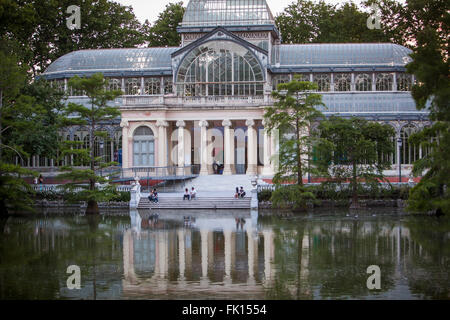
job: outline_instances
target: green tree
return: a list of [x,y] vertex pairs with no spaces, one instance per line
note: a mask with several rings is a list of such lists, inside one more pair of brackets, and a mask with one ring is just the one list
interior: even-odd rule
[[408,1],[409,8],[416,8],[420,4],[434,11],[425,13],[427,18],[421,18],[420,22],[415,22],[416,25],[421,26],[416,33],[417,47],[413,49],[411,56],[413,60],[407,67],[408,71],[416,76],[417,82],[412,89],[412,95],[416,103],[417,110],[429,109],[433,125],[411,136],[411,142],[420,143],[424,149],[429,150],[423,158],[414,163],[413,172],[416,176],[424,174],[421,180],[410,192],[408,207],[409,211],[435,211],[437,215],[450,213],[450,192],[448,186],[450,179],[450,121],[450,65],[448,60],[449,54],[449,47],[448,43],[450,15],[448,9],[448,4],[441,1],[420,1]]
[[272,195],[272,201],[275,206],[282,206],[287,203],[293,203],[295,209],[300,208],[304,208],[306,204],[306,200],[313,198],[312,193],[306,192],[303,186],[303,174],[311,170],[308,164],[310,149],[312,142],[309,132],[310,123],[323,115],[315,107],[323,105],[321,94],[311,92],[317,89],[317,85],[313,83],[301,81],[296,78],[290,82],[277,85],[278,91],[273,91],[272,96],[278,101],[272,106],[266,107],[264,117],[266,130],[270,134],[278,130],[279,134],[279,163],[277,171],[274,177],[274,183],[279,185],[286,183],[294,183],[295,186],[287,188],[278,188]]
[[317,140],[316,149],[316,154],[317,158],[314,162],[322,173],[328,177],[328,181],[339,184],[350,182],[350,187],[352,191],[352,207],[355,208],[359,206],[358,201],[358,194],[361,189],[361,183],[377,184],[384,178],[383,171],[391,167],[389,156],[394,150],[393,145],[394,130],[391,126],[358,118],[345,119],[345,118],[333,116],[328,120],[320,123],[316,134],[321,138]]
[[417,45],[418,34],[427,28],[434,29],[441,43],[448,42],[449,28],[449,6],[447,0],[408,0],[404,1],[392,0],[367,0],[362,3],[366,8],[376,4],[380,11],[381,23],[381,27],[384,33],[389,36],[389,41],[413,48]]
[[4,125],[4,119],[5,109],[9,109],[19,94],[21,88],[24,86],[26,77],[25,69],[20,66],[16,56],[8,54],[2,50],[0,50],[0,163],[2,160],[3,149],[11,147],[4,144],[2,138],[5,130]]
[[[155,21],[154,25],[150,27],[150,32],[147,38],[150,47],[179,46],[181,42],[181,38],[176,29],[181,22],[182,21],[185,10],[183,6],[183,2],[179,2],[177,3],[169,3],[166,7],[164,11],[160,13],[157,20]],[[148,24],[148,20],[146,23]]]
[[65,113],[64,125],[83,125],[88,127],[89,135],[89,147],[85,149],[76,148],[83,142],[69,141],[64,141],[61,156],[63,158],[68,155],[75,155],[80,161],[89,163],[89,169],[78,169],[71,166],[65,166],[60,169],[64,172],[57,176],[62,179],[66,179],[72,181],[63,186],[65,190],[72,192],[81,187],[82,191],[74,193],[76,200],[87,200],[88,205],[86,211],[87,214],[92,214],[99,213],[97,201],[106,200],[114,196],[110,189],[100,190],[96,183],[106,183],[107,179],[96,174],[95,168],[104,168],[116,164],[113,162],[105,162],[102,157],[96,157],[94,153],[94,142],[97,137],[104,140],[107,138],[107,132],[98,131],[98,125],[104,122],[112,120],[120,116],[120,112],[118,108],[108,104],[122,94],[121,90],[105,91],[106,81],[101,73],[97,73],[88,78],[80,78],[76,76],[70,79],[69,86],[77,90],[83,91],[89,99],[89,106],[73,103],[69,103]]
[[51,86],[49,82],[43,79],[39,79],[24,86],[21,91],[21,94],[10,107],[5,110],[3,119],[6,127],[4,133],[4,138],[7,144],[17,146],[29,155],[37,155],[49,158],[55,159],[57,155],[58,142],[60,138],[58,132],[60,125],[60,113],[65,108],[64,101],[64,93]]
[[[135,16],[131,8],[109,0],[54,0],[46,1],[24,0],[19,1],[3,0],[0,3],[0,38],[15,39],[19,42],[22,49],[20,56],[23,62],[29,65],[34,76],[44,71],[51,62],[63,55],[76,50],[104,48],[125,48],[144,44],[145,36],[142,26]],[[70,5],[76,5],[80,7],[81,15],[81,28],[72,30],[67,27],[66,19],[71,15],[65,12]]]
[[10,109],[15,100],[19,94],[21,88],[24,84],[25,78],[25,70],[19,66],[17,59],[14,55],[9,55],[0,49],[0,211],[0,215],[6,215],[8,211],[7,205],[12,205],[16,207],[20,205],[26,206],[29,202],[27,198],[21,200],[21,195],[27,187],[19,175],[27,173],[18,166],[4,163],[5,151],[12,152],[20,157],[22,153],[13,146],[6,144],[3,138],[4,132],[10,128],[4,125],[5,112]]
[[339,6],[329,4],[323,1],[316,2],[309,0],[298,0],[289,5],[284,11],[276,17],[276,23],[280,31],[284,43],[320,43],[359,42],[377,42],[388,41],[389,38],[383,30],[375,29],[371,30],[367,28],[367,21],[369,13],[361,11],[358,6],[351,2]]

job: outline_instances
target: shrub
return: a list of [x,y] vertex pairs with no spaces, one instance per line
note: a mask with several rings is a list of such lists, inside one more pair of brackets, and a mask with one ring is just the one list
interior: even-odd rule
[[262,190],[262,191],[258,193],[258,201],[263,202],[269,201],[272,195],[272,190],[271,190],[265,189],[267,190]]
[[272,207],[277,208],[289,208],[291,207],[295,210],[306,210],[308,203],[316,203],[316,197],[306,186],[293,185],[292,185],[278,187],[275,191],[273,191],[271,196],[270,201],[272,201]]

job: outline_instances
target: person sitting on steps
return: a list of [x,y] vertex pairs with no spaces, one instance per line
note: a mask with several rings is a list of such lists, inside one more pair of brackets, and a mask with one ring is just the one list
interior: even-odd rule
[[237,186],[236,189],[235,193],[234,198],[238,199],[239,197],[239,189]]
[[183,200],[190,200],[190,196],[188,188],[186,188],[185,191],[183,198]]
[[191,201],[192,199],[196,199],[196,191],[194,187],[192,187],[191,189],[190,196]]
[[149,201],[154,203],[158,203],[158,194],[155,187],[151,193],[150,191],[149,198],[148,196]]
[[243,198],[245,197],[246,193],[241,185],[239,192],[240,197]]

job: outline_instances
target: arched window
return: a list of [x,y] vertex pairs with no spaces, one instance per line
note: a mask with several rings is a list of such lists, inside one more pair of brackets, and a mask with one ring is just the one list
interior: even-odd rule
[[211,41],[197,47],[187,54],[179,67],[176,79],[177,91],[178,95],[183,96],[216,96],[241,95],[245,96],[252,95],[262,95],[263,91],[264,77],[262,69],[257,59],[251,51],[244,47],[233,42],[227,41]]
[[157,95],[161,94],[161,79],[159,78],[153,77],[151,78],[145,78],[144,81],[144,94],[149,95]]
[[145,126],[140,126],[135,130],[133,138],[133,166],[137,167],[140,166],[154,166],[154,136],[152,131],[149,127]]
[[125,81],[125,94],[128,95],[139,95],[140,93],[141,83],[141,79],[139,78],[127,78]]
[[325,92],[330,90],[330,75],[328,74],[314,74],[313,80],[318,86],[318,91],[323,91]]
[[283,74],[281,75],[273,75],[272,79],[273,89],[273,90],[277,90],[277,88],[278,84],[283,83],[288,83],[290,79],[290,78],[289,74]]
[[361,74],[357,74],[355,77],[355,87],[356,91],[372,91],[372,76],[371,74],[367,74],[363,73]]
[[412,83],[412,75],[404,73],[397,73],[396,78],[397,86],[397,90],[400,91],[411,91]]
[[334,74],[334,90],[337,91],[350,91],[351,85],[351,74],[345,73],[337,73],[339,74]]
[[408,126],[404,126],[401,130],[401,134],[402,144],[400,156],[401,158],[401,164],[411,164],[415,161],[419,159],[420,151],[420,146],[418,145],[413,144],[409,142],[409,139],[412,134],[416,132],[416,128],[415,127],[411,125],[406,125]]
[[392,91],[393,78],[392,74],[388,73],[380,73],[376,75],[376,91]]

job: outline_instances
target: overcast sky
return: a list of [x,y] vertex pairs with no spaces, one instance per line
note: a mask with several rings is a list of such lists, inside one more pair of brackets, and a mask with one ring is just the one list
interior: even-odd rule
[[[140,21],[143,22],[147,19],[152,23],[157,19],[159,13],[163,11],[166,5],[170,3],[179,2],[179,0],[115,0],[115,1],[128,6],[132,6],[135,14]],[[274,16],[283,11],[284,8],[295,0],[266,0]],[[326,0],[326,2],[335,4],[340,3],[348,2],[349,1],[337,0]],[[183,2],[186,7],[189,0],[184,0]],[[353,2],[357,3],[361,3],[361,0],[354,0]]]

